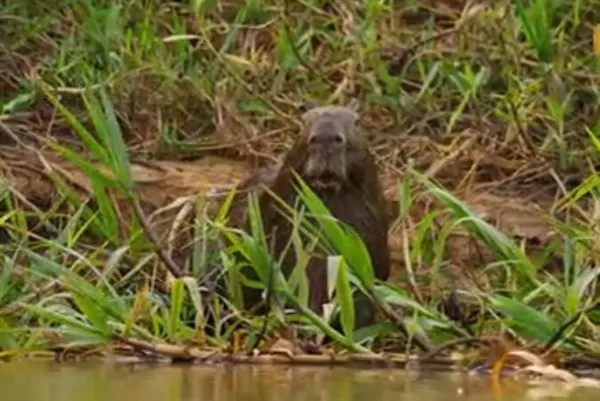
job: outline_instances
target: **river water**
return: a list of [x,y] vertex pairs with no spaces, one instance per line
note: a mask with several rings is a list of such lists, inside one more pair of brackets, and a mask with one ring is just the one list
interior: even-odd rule
[[73,364],[33,361],[0,363],[0,401],[241,401],[404,401],[419,400],[440,401],[473,400],[483,401],[549,399],[588,401],[600,400],[600,391],[596,389],[576,389],[569,392],[564,388],[547,385],[536,387],[509,380],[503,380],[500,387],[493,387],[488,376],[476,377],[458,373],[410,372],[399,370],[304,367],[239,365],[233,366],[161,365],[130,365],[90,362]]

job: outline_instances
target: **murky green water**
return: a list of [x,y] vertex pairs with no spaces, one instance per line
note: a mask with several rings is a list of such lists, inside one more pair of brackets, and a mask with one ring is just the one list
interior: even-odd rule
[[36,361],[0,363],[0,401],[7,401],[168,401],[313,401],[380,400],[384,401],[425,400],[434,401],[473,400],[512,400],[549,399],[549,393],[562,399],[583,401],[600,399],[600,390],[588,389],[579,389],[564,393],[564,389],[552,388],[547,385],[537,388],[513,382],[504,383],[500,389],[492,389],[488,377],[470,377],[464,374],[446,373],[410,373],[399,370],[360,370],[344,368],[322,368],[271,366],[164,366],[116,365],[107,363],[63,364]]

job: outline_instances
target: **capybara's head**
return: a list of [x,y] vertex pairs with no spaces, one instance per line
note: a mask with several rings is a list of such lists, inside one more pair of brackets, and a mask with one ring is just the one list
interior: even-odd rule
[[353,151],[357,146],[356,122],[358,118],[358,114],[350,108],[339,106],[320,106],[312,109],[304,113],[302,117],[305,124],[304,132],[307,143],[308,154],[304,167],[303,176],[315,188],[338,191],[348,179],[348,175],[353,162]]

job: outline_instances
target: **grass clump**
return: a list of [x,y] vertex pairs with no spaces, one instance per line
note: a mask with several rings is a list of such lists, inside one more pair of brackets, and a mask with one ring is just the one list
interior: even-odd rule
[[[0,80],[0,150],[4,156],[0,224],[0,348],[4,354],[70,347],[128,346],[185,359],[206,346],[236,352],[261,342],[263,348],[291,327],[293,335],[327,334],[337,347],[364,353],[450,346],[459,342],[499,338],[490,352],[524,347],[544,353],[598,357],[598,229],[597,216],[600,143],[600,64],[592,49],[593,26],[600,17],[599,1],[463,2],[349,2],[335,5],[318,2],[52,2],[7,0],[1,15]],[[298,128],[297,110],[305,101],[359,103],[362,122],[386,179],[396,220],[392,230],[401,243],[395,277],[387,283],[375,281],[362,243],[352,231],[332,219],[308,187],[299,188],[306,208],[288,210],[299,231],[318,232],[304,221],[305,214],[318,216],[322,239],[338,256],[331,259],[329,287],[342,320],[342,332],[333,331],[326,318],[308,311],[302,266],[286,281],[262,236],[260,214],[250,201],[251,233],[231,228],[225,219],[228,203],[213,218],[197,215],[192,270],[182,269],[150,222],[164,209],[188,208],[181,195],[195,195],[192,187],[169,194],[172,183],[140,179],[139,168],[181,161],[180,170],[209,155],[261,165],[277,157]],[[242,254],[261,277],[256,285],[270,289],[274,313],[262,318],[243,313],[238,295],[239,269],[234,254]],[[384,319],[376,326],[354,331],[352,291],[361,291],[378,306]],[[204,277],[216,264],[226,276],[228,296],[218,295]],[[206,241],[211,234],[227,238],[229,245],[214,249]],[[503,212],[514,202],[522,207],[516,217],[489,217]],[[292,251],[305,255],[311,250],[296,237],[290,240]],[[300,314],[280,309],[278,299],[297,305]],[[169,348],[168,344],[194,344],[196,351]],[[84,174],[64,174],[66,162]],[[529,225],[534,210],[541,209],[542,217]],[[478,254],[466,251],[474,243]]]

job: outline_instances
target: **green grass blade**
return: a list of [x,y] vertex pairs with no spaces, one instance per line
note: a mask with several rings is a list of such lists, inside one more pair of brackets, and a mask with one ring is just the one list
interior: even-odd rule
[[339,258],[339,265],[336,283],[336,298],[338,301],[340,307],[341,323],[345,334],[349,341],[353,341],[353,334],[355,322],[355,313],[354,300],[352,294],[352,289],[350,283],[348,268],[343,258]]
[[171,290],[171,307],[169,311],[169,318],[168,329],[167,331],[170,338],[175,338],[179,328],[182,324],[181,320],[180,320],[183,309],[183,305],[185,296],[185,291],[184,282],[179,279],[174,279]]
[[528,339],[538,341],[543,343],[549,341],[559,329],[559,325],[547,315],[517,300],[502,296],[496,295],[489,298],[494,309],[507,316],[509,326],[513,327],[517,331]]

